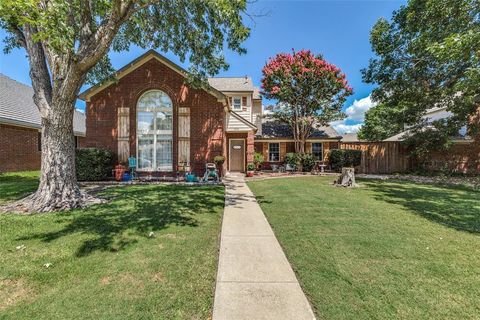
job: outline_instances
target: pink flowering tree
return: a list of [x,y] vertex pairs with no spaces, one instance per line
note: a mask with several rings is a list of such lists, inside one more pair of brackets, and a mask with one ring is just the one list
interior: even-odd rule
[[315,128],[325,125],[332,121],[344,119],[344,115],[341,109],[347,97],[353,93],[352,89],[348,84],[345,76],[338,67],[325,61],[321,55],[314,55],[310,50],[303,50],[298,52],[286,53],[281,53],[270,59],[262,70],[263,75],[262,82],[262,93],[265,98],[278,101],[278,106],[271,116],[275,120],[288,124],[291,128],[295,142],[295,151],[299,153],[305,153],[305,141],[313,132]]

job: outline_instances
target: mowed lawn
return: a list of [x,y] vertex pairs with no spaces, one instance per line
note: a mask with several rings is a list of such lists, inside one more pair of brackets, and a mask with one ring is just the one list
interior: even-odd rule
[[319,318],[324,319],[480,319],[480,192],[461,187],[453,188],[402,182],[369,180],[360,182],[363,187],[352,189],[331,187],[332,177],[307,177],[254,181],[248,183],[261,205]]
[[[28,216],[0,214],[0,319],[208,319],[211,315],[218,255],[219,237],[224,198],[224,187],[216,186],[146,185],[110,188],[102,195],[111,199],[108,204],[96,205],[84,210]],[[23,173],[0,176],[0,198],[3,203],[22,196],[35,188],[36,174]],[[15,179],[19,184],[15,193]]]

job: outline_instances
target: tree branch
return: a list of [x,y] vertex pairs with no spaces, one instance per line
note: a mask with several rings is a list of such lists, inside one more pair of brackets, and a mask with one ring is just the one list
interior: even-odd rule
[[49,111],[49,107],[52,100],[52,87],[50,75],[47,64],[44,50],[42,44],[33,40],[33,37],[36,32],[36,28],[25,24],[23,34],[25,41],[25,48],[28,54],[30,69],[30,75],[32,82],[32,86],[34,90],[34,100],[39,109],[41,115],[44,119]]

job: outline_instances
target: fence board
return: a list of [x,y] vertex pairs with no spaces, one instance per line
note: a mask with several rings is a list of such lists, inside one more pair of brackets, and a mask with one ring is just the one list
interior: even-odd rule
[[407,149],[398,142],[350,142],[348,143],[341,143],[340,148],[345,149],[359,150],[362,151],[362,159],[361,164],[358,169],[358,173],[379,174],[384,174],[404,172],[410,170],[410,161]]

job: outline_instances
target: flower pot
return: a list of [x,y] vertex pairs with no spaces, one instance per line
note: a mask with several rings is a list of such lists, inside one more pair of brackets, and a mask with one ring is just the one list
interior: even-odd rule
[[122,181],[124,173],[126,172],[125,167],[121,165],[117,165],[114,170],[115,180],[118,181]]
[[254,171],[247,171],[246,176],[249,177],[253,177],[254,175]]

